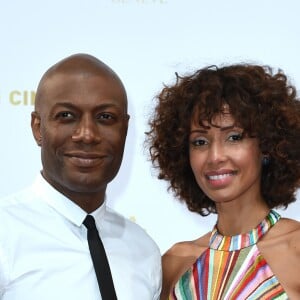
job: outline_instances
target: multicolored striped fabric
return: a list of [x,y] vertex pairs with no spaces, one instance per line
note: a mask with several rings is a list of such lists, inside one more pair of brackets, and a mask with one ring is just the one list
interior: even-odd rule
[[254,229],[248,233],[234,236],[222,236],[217,230],[216,225],[212,232],[209,248],[200,256],[194,264],[180,279],[175,286],[168,300],[230,300],[236,299],[241,300],[255,300],[259,299],[264,300],[272,300],[270,299],[284,300],[289,299],[287,295],[265,260],[260,253],[256,245],[258,241],[280,218],[279,214],[271,210],[267,217]]

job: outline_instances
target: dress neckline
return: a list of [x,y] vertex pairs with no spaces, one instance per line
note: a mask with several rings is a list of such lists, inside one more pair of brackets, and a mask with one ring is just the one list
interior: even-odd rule
[[269,214],[258,224],[256,228],[253,229],[246,233],[233,236],[224,236],[218,232],[217,225],[215,225],[211,234],[209,246],[210,249],[226,251],[234,251],[242,249],[253,245],[257,243],[261,237],[265,235],[268,231],[281,217],[276,211],[270,210]]

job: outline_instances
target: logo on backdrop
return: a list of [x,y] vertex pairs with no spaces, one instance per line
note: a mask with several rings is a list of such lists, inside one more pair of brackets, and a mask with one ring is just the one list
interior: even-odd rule
[[3,97],[3,95],[0,96],[0,102],[2,105],[5,101],[9,104],[13,106],[32,106],[34,105],[36,92],[32,90],[13,90],[8,93],[7,97]]
[[129,218],[131,221],[136,223],[136,217],[134,216],[130,216]]

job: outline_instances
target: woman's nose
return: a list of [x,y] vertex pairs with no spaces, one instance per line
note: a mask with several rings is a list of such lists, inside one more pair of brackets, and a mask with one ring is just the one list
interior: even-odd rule
[[215,164],[225,161],[226,157],[226,153],[224,145],[218,142],[214,142],[210,145],[209,149],[208,158],[208,162]]

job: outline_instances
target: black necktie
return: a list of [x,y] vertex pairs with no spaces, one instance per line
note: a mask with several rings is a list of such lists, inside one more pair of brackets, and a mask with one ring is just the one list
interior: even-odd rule
[[93,216],[87,215],[83,223],[88,230],[87,231],[88,242],[91,255],[96,275],[101,295],[103,300],[117,300],[117,297],[115,291],[112,277],[109,265],[105,251],[104,247],[98,233]]

